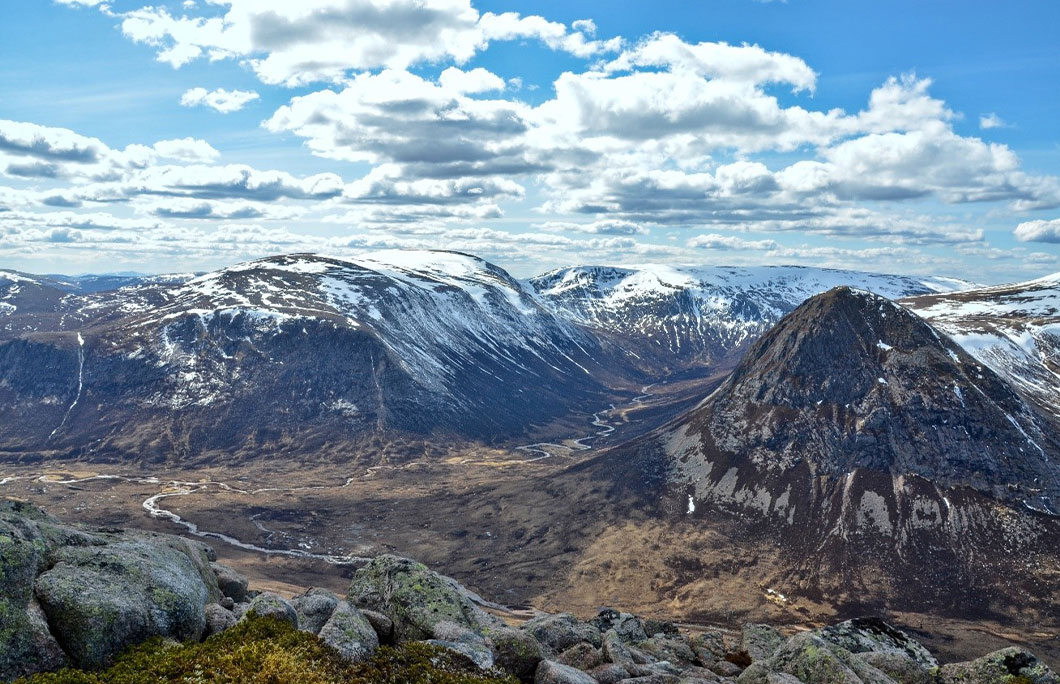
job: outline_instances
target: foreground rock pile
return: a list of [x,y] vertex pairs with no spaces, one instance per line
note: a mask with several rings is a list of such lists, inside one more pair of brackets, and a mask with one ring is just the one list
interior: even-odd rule
[[210,547],[177,537],[125,530],[87,530],[63,524],[30,505],[0,501],[0,681],[67,666],[90,669],[105,665],[127,648],[155,636],[184,641],[204,639],[228,629],[250,615],[271,616],[314,635],[352,664],[365,661],[382,645],[422,642],[447,650],[481,672],[538,684],[696,684],[710,682],[767,684],[1060,684],[1060,679],[1031,653],[1015,648],[1000,650],[974,661],[940,666],[926,649],[904,633],[877,619],[859,619],[785,638],[769,625],[744,625],[741,631],[682,632],[673,624],[606,609],[589,621],[568,614],[540,615],[516,628],[480,607],[485,602],[453,580],[408,559],[383,555],[356,572],[346,597],[316,588],[292,599],[250,590],[246,579],[217,562]]

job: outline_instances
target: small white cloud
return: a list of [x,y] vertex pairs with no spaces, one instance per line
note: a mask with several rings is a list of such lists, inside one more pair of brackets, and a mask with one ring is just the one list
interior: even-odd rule
[[505,81],[495,74],[481,67],[466,71],[456,67],[448,67],[439,75],[439,84],[447,91],[463,94],[469,94],[493,91],[505,90]]
[[732,236],[726,236],[718,234],[702,234],[688,240],[687,245],[692,248],[709,249],[724,251],[731,250],[776,250],[779,246],[775,240],[747,240]]
[[159,156],[183,161],[200,162],[212,161],[221,156],[219,152],[204,140],[188,137],[181,139],[163,140],[156,143],[153,147]]
[[985,130],[1009,127],[1010,125],[1003,120],[995,113],[980,115],[979,124],[981,129]]
[[595,36],[597,29],[595,22],[591,19],[582,19],[580,20],[575,20],[571,25],[572,29],[590,36]]
[[647,234],[649,230],[635,222],[615,219],[603,219],[589,223],[582,223],[555,221],[551,221],[535,226],[552,233],[569,232],[603,235],[630,235]]
[[180,104],[187,107],[198,106],[206,106],[212,108],[221,113],[230,113],[241,109],[250,102],[259,98],[259,94],[253,91],[249,91],[217,89],[209,91],[201,87],[196,87],[185,92],[181,98]]
[[1020,223],[1015,229],[1014,234],[1017,239],[1022,242],[1042,242],[1047,243],[1060,244],[1060,219],[1054,219],[1052,220],[1036,220]]

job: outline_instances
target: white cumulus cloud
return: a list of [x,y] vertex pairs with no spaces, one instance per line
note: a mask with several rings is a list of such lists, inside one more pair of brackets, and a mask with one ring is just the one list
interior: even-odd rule
[[222,113],[229,113],[240,110],[250,102],[260,98],[259,94],[253,91],[216,89],[209,91],[201,87],[197,87],[187,90],[181,97],[180,104],[187,107],[200,106],[206,106]]
[[1022,242],[1038,242],[1060,244],[1060,219],[1054,219],[1050,220],[1035,220],[1019,223],[1014,232],[1015,237]]

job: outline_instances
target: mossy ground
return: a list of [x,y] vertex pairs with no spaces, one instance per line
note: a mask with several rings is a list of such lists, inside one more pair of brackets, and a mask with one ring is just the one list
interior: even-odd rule
[[128,651],[107,670],[96,672],[71,670],[42,674],[19,680],[17,684],[182,684],[213,682],[231,684],[515,684],[516,680],[500,675],[486,675],[468,670],[445,651],[421,643],[412,643],[393,648],[381,647],[367,663],[351,666],[312,634],[297,631],[285,622],[270,617],[251,617],[229,630],[199,643],[177,645],[154,639]]

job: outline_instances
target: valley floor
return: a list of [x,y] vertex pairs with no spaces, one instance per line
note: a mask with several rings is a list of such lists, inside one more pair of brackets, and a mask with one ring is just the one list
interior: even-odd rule
[[[856,614],[848,596],[841,601],[793,595],[783,583],[775,550],[726,532],[726,526],[652,516],[610,496],[601,484],[587,476],[576,484],[554,475],[583,454],[528,461],[525,450],[455,449],[445,457],[425,460],[410,454],[380,454],[374,466],[316,465],[261,460],[232,467],[138,469],[126,466],[82,464],[49,467],[4,465],[0,469],[0,495],[30,500],[63,519],[104,527],[135,527],[202,536],[216,548],[219,558],[249,576],[254,585],[292,595],[311,585],[343,591],[361,558],[387,552],[410,556],[459,579],[486,598],[510,609],[500,611],[516,622],[538,609],[593,614],[604,605],[699,625],[760,621],[800,629]],[[870,609],[905,627],[945,660],[961,660],[1013,643],[1024,644],[1053,666],[1060,664],[1060,625],[1036,624],[1033,618],[1006,622],[889,612],[875,605]]]

